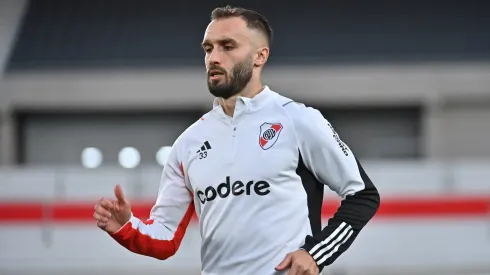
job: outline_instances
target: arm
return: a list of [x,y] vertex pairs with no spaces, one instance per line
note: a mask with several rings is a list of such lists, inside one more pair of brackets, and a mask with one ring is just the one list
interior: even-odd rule
[[170,155],[167,163],[164,168],[156,202],[151,211],[150,217],[147,221],[143,221],[132,215],[129,221],[115,233],[111,235],[118,243],[135,253],[164,260],[174,255],[178,249],[183,238],[187,227],[194,212],[194,206],[191,193],[185,185],[183,169],[177,158],[174,146]]
[[303,105],[295,104],[288,104],[289,108],[294,108],[292,117],[297,135],[300,151],[304,164],[317,180],[326,185],[343,199],[335,215],[329,219],[328,224],[321,232],[305,238],[305,243],[301,248],[307,251],[313,257],[320,269],[331,264],[344,252],[349,248],[361,230],[376,213],[380,203],[379,193],[348,146],[343,143],[329,122],[322,116],[320,112],[312,108],[307,108]]

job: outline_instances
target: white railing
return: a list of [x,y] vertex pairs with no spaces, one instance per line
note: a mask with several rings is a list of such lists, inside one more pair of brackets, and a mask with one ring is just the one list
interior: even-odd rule
[[[151,198],[155,196],[158,189],[162,168],[158,166],[145,166],[134,169],[124,169],[117,167],[94,169],[87,169],[76,167],[45,166],[41,167],[34,167],[0,168],[0,200],[15,200],[20,199],[47,200],[59,198],[83,199],[111,195],[115,184],[121,184],[128,196],[135,197]],[[449,194],[455,193],[462,194],[490,194],[490,159],[488,160],[478,160],[451,162],[421,161],[364,161],[363,164],[368,174],[380,191],[384,194],[420,195]]]

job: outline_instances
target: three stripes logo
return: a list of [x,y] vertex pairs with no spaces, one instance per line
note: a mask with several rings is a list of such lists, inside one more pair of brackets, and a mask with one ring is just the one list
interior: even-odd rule
[[339,250],[340,246],[347,242],[353,233],[352,227],[344,222],[329,236],[329,237],[312,248],[309,252],[313,257],[319,266],[327,260]]
[[211,149],[211,147],[208,141],[205,141],[203,145],[201,147],[196,153],[199,154],[199,159],[201,159],[206,158],[208,154],[207,151]]

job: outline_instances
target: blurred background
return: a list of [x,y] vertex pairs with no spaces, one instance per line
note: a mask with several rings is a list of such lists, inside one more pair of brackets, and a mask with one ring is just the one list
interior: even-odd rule
[[[121,247],[97,228],[92,218],[94,204],[101,196],[112,196],[114,184],[121,184],[133,203],[135,213],[146,218],[157,193],[160,175],[171,145],[184,130],[212,107],[212,100],[205,83],[204,56],[200,45],[212,9],[227,3],[254,9],[266,15],[275,31],[270,60],[264,72],[264,82],[274,90],[320,110],[362,162],[380,191],[382,202],[379,212],[354,243],[324,274],[490,274],[490,3],[486,1],[300,1],[204,1],[98,0],[0,0],[0,274],[148,274],[199,275],[200,257],[200,237],[197,221],[192,222],[177,255],[164,262],[133,254]],[[339,203],[334,194],[326,190],[324,220],[331,216]]]

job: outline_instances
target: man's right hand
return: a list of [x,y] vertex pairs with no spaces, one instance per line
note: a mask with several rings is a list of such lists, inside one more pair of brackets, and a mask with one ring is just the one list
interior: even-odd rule
[[93,217],[97,222],[97,226],[102,229],[109,233],[114,233],[118,231],[122,226],[128,222],[131,216],[131,209],[129,201],[126,200],[123,192],[121,186],[116,185],[114,189],[116,200],[112,200],[105,198],[101,198],[99,202],[95,206],[95,211]]

